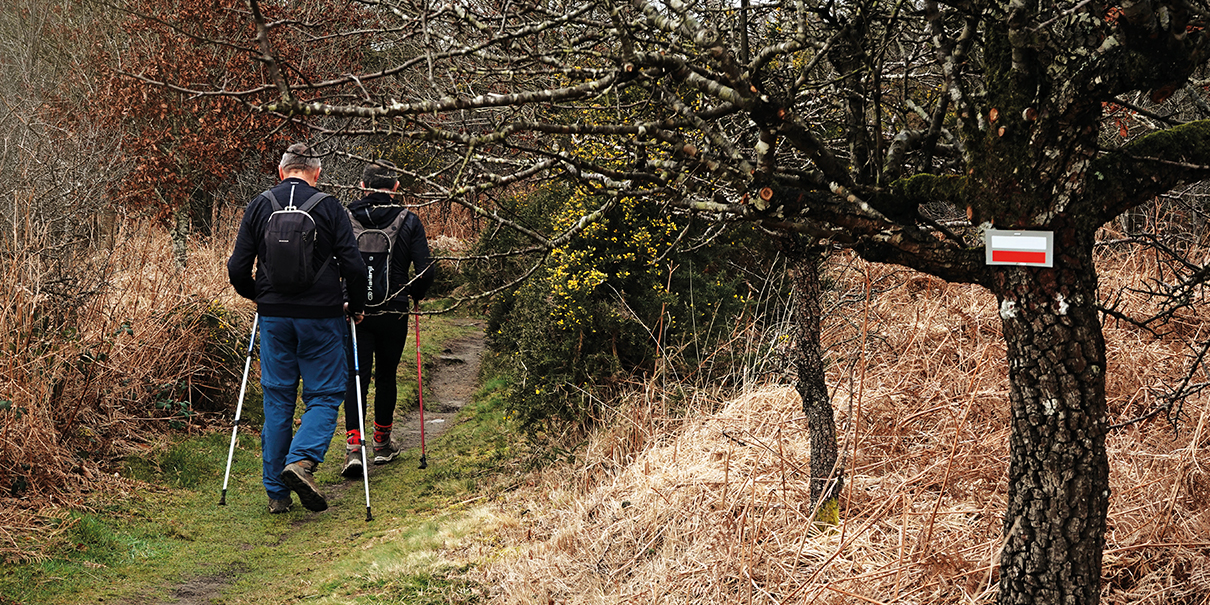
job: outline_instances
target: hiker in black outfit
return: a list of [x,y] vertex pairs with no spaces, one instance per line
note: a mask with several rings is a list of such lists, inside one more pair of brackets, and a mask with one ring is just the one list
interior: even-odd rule
[[[252,200],[246,208],[227,267],[231,284],[239,295],[255,301],[260,318],[261,372],[265,421],[262,432],[263,483],[269,498],[268,511],[274,514],[287,512],[292,504],[290,492],[294,491],[308,510],[321,511],[329,506],[312,475],[317,465],[325,459],[348,378],[343,354],[348,333],[346,312],[359,319],[366,300],[366,272],[347,214],[336,199],[315,189],[321,169],[320,159],[303,143],[291,145],[279,162],[280,183]],[[275,257],[270,246],[293,240],[265,236],[278,209],[295,216],[305,212],[314,228],[310,258]],[[294,413],[300,380],[305,411],[296,430]],[[315,270],[310,276],[295,280],[299,264]]]
[[[400,450],[391,437],[397,394],[396,375],[408,334],[409,298],[418,307],[434,280],[436,267],[432,263],[424,227],[416,214],[397,204],[394,197],[399,188],[395,164],[381,160],[364,168],[360,187],[370,191],[366,197],[348,206],[355,233],[365,229],[389,230],[399,217],[403,217],[393,238],[385,284],[371,276],[369,286],[382,288],[378,295],[386,300],[375,301],[372,292],[364,320],[356,325],[362,401],[366,398],[371,373],[376,384],[373,430],[373,464],[384,464],[394,459]],[[348,479],[362,476],[360,423],[354,412],[356,389],[351,362],[345,401],[345,414],[347,434],[346,461],[341,474]],[[415,270],[415,279],[409,277],[409,267]],[[368,259],[364,244],[361,254]]]

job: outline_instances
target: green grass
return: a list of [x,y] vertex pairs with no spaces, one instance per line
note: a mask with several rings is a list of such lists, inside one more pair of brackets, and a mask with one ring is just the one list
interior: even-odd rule
[[[218,505],[230,436],[230,429],[174,443],[158,455],[128,459],[122,473],[145,482],[144,488],[116,493],[95,493],[87,503],[90,512],[76,512],[62,522],[51,560],[7,567],[0,576],[0,605],[33,604],[172,602],[174,589],[196,577],[225,577],[219,602],[230,604],[313,603],[357,603],[362,604],[475,602],[480,588],[463,579],[468,563],[447,561],[441,554],[446,545],[477,531],[482,522],[462,503],[489,489],[500,472],[511,468],[517,455],[516,434],[489,390],[484,390],[443,435],[427,444],[428,470],[418,470],[419,450],[406,451],[393,464],[372,468],[370,481],[373,521],[367,522],[362,482],[341,479],[337,459],[343,451],[343,419],[339,423],[327,461],[316,474],[332,506],[324,513],[309,513],[298,504],[287,514],[269,516],[260,477],[259,438],[241,430],[224,507]],[[425,355],[437,355],[447,342],[468,330],[443,317],[424,318]],[[410,372],[414,391],[415,369]]]

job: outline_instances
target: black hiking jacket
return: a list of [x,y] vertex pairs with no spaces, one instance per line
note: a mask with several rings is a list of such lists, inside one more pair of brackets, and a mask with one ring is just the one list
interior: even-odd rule
[[[274,210],[266,196],[258,195],[246,208],[232,254],[227,263],[229,279],[238,294],[255,301],[259,315],[273,317],[314,318],[338,317],[344,315],[345,285],[350,293],[348,301],[350,313],[361,312],[365,306],[366,268],[357,247],[347,213],[334,197],[325,198],[309,212],[316,224],[316,268],[320,266],[325,258],[332,259],[310,288],[302,293],[288,294],[274,291],[262,267],[265,250],[263,235],[266,222]],[[300,205],[318,191],[300,178],[290,177],[272,188],[273,193],[283,207],[289,204],[292,188],[294,204]]]
[[[390,194],[375,192],[362,199],[350,204],[348,210],[363,227],[369,229],[383,229],[390,225],[401,212],[408,213],[392,244],[390,282],[392,291],[391,298],[378,307],[367,309],[367,313],[383,312],[406,313],[410,311],[409,300],[421,301],[434,281],[437,267],[431,260],[431,255],[423,225],[417,215],[398,205]],[[408,271],[413,266],[418,278],[409,284],[412,278]]]

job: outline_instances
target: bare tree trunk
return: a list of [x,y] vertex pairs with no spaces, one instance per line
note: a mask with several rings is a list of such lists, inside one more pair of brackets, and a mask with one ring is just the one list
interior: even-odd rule
[[1105,412],[1105,346],[1095,305],[1096,279],[1089,242],[1078,242],[1073,229],[1056,231],[1056,248],[1063,250],[1054,269],[1010,268],[996,273],[995,287],[1008,348],[1012,433],[1010,441],[1009,499],[1005,517],[999,603],[1004,604],[1097,604],[1109,494]]
[[843,476],[837,464],[838,450],[833,409],[826,383],[824,358],[821,343],[821,331],[823,286],[820,279],[823,256],[823,249],[795,243],[785,248],[791,260],[788,265],[792,288],[794,336],[793,360],[797,370],[797,389],[802,399],[803,411],[807,417],[811,443],[810,463],[811,473],[810,497],[812,505],[817,506],[817,520],[835,523],[838,519],[838,501],[843,485]]
[[200,189],[192,192],[188,205],[188,217],[190,224],[190,231],[194,234],[209,238],[213,232],[214,196],[208,189]]
[[175,263],[178,269],[183,269],[187,266],[188,248],[188,238],[190,231],[190,215],[188,207],[184,208],[178,208],[173,214],[170,225],[170,233],[171,237]]

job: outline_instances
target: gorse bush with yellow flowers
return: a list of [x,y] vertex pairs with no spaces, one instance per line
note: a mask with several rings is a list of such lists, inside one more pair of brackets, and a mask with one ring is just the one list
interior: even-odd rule
[[[659,214],[652,204],[626,198],[617,200],[604,217],[552,253],[528,281],[495,299],[490,310],[489,335],[497,364],[514,376],[517,385],[506,399],[524,426],[537,427],[552,419],[591,424],[609,388],[625,377],[657,371],[704,374],[700,363],[710,357],[712,364],[729,359],[714,349],[720,337],[730,332],[730,321],[743,307],[747,289],[728,261],[739,248],[725,237],[716,237],[710,246],[689,252],[687,242],[699,241],[705,228]],[[555,184],[502,204],[514,211],[519,222],[541,229],[560,231],[604,200],[585,191]],[[527,268],[523,261],[516,260],[475,275],[482,286],[498,286]],[[518,242],[503,230],[487,233],[479,244],[481,253],[504,250]]]

